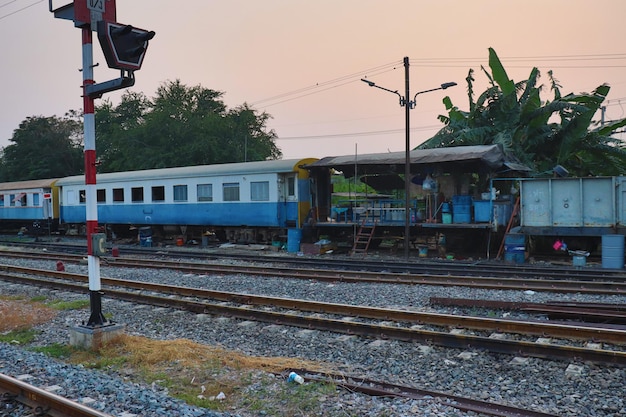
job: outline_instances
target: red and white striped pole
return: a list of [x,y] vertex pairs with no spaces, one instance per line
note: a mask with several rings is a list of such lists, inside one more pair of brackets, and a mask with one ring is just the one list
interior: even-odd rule
[[93,59],[92,30],[88,25],[82,28],[82,58],[83,88],[84,122],[84,153],[86,196],[87,251],[88,255],[88,269],[91,313],[87,326],[103,326],[106,321],[102,313],[101,302],[101,286],[99,257],[93,255],[92,235],[98,231],[97,207],[96,174],[96,147],[94,103],[94,99],[87,94],[87,86],[95,83],[93,77]]

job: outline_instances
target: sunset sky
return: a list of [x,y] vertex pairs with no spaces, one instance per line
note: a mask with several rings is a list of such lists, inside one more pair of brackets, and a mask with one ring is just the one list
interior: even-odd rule
[[[417,107],[411,111],[411,142],[414,147],[433,135],[441,126],[436,116],[446,112],[441,100],[448,94],[459,108],[468,109],[466,77],[470,68],[475,69],[475,91],[480,94],[488,85],[480,66],[488,67],[488,47],[495,48],[511,78],[518,82],[527,78],[534,65],[542,72],[541,82],[548,86],[547,71],[552,70],[562,86],[562,94],[588,92],[605,82],[611,86],[604,118],[611,120],[626,117],[626,23],[626,0],[527,0],[523,1],[451,0],[187,0],[178,2],[161,0],[117,0],[117,21],[156,32],[132,90],[152,97],[163,82],[178,79],[187,86],[197,85],[223,92],[223,99],[229,109],[245,103],[272,116],[268,126],[278,134],[277,144],[286,158],[316,157],[404,150],[404,110],[395,94],[369,87],[359,79],[366,78],[386,88],[404,93],[403,57],[410,57],[410,95],[454,80],[458,86],[417,96]],[[81,32],[69,20],[55,19],[46,0],[0,0],[0,74],[2,78],[0,122],[0,147],[5,147],[23,119],[32,116],[61,116],[70,109],[82,110],[81,88]],[[120,72],[108,68],[94,35],[94,61],[100,64],[94,71],[97,83],[117,78]],[[104,97],[117,104],[121,93],[116,91]],[[70,1],[52,0],[54,9]],[[542,99],[553,98],[546,86]]]

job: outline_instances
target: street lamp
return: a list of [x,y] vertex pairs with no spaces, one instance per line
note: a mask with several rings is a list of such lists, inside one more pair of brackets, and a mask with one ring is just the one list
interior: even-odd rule
[[443,90],[458,85],[454,82],[448,82],[440,85],[439,87],[418,92],[415,94],[413,100],[407,102],[408,97],[410,97],[409,78],[409,58],[404,56],[405,80],[405,95],[403,96],[396,90],[388,89],[377,85],[373,82],[365,79],[360,79],[371,87],[375,87],[398,95],[400,106],[405,107],[405,176],[404,180],[405,184],[405,222],[404,245],[404,255],[407,260],[409,257],[410,223],[411,218],[410,213],[410,147],[410,109],[415,108],[416,99],[417,95],[438,90]]

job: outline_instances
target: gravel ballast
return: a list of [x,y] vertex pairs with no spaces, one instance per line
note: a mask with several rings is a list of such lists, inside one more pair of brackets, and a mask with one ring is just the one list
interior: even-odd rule
[[[446,392],[461,396],[536,410],[561,416],[600,416],[613,417],[626,415],[625,389],[626,371],[622,368],[584,363],[527,358],[521,361],[510,356],[480,351],[468,351],[394,341],[365,339],[283,326],[275,326],[136,305],[110,299],[103,297],[103,312],[112,313],[114,322],[125,324],[127,333],[162,340],[185,338],[202,344],[218,346],[256,356],[285,356],[330,363],[348,375],[414,386],[421,389]],[[140,270],[107,267],[102,265],[102,276],[218,290],[349,304],[431,311],[430,297],[480,298],[507,301],[540,302],[550,300],[626,303],[626,297],[483,290],[459,287],[452,287],[335,283],[240,276],[187,275],[176,271]],[[60,385],[60,393],[74,399],[89,398],[89,406],[117,416],[250,416],[269,415],[261,411],[233,410],[230,414],[218,413],[188,406],[167,396],[167,392],[157,386],[143,386],[114,375],[70,365],[8,344],[0,344],[0,372],[13,376],[28,374],[32,376],[27,382],[40,386]],[[434,398],[416,400],[377,398],[338,390],[337,396],[320,397],[320,416],[477,416],[475,413],[460,411]],[[37,328],[42,331],[34,345],[68,344],[70,327],[88,319],[87,311],[63,311],[51,322]],[[44,294],[51,298],[84,298],[85,294],[68,294],[0,282],[0,294],[34,296]],[[4,259],[3,263],[54,270],[55,262]],[[87,274],[87,265],[65,265],[68,272]],[[287,384],[283,378],[276,378],[276,384]]]

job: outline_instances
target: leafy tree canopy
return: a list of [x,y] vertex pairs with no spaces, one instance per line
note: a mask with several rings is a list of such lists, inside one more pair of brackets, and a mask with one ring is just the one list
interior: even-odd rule
[[[258,113],[245,104],[229,110],[221,99],[223,93],[198,86],[188,87],[178,80],[162,84],[152,100],[141,93],[126,90],[117,106],[106,100],[96,107],[95,115],[96,127],[96,149],[99,162],[98,172],[109,172],[182,166],[277,159],[283,156],[275,143],[275,132],[267,129],[267,122],[271,116],[266,113]],[[14,132],[9,145],[2,149],[0,156],[0,181],[17,181],[33,179],[57,178],[84,173],[83,126],[82,114],[71,110],[63,117],[27,117]]]
[[619,175],[626,172],[626,151],[622,142],[610,135],[626,125],[626,118],[602,125],[593,121],[593,117],[600,108],[611,87],[602,84],[591,93],[561,95],[559,82],[548,71],[549,87],[553,94],[552,100],[541,101],[540,93],[544,86],[538,84],[540,74],[536,67],[532,69],[528,79],[517,83],[509,78],[495,51],[489,48],[489,65],[491,72],[481,67],[490,87],[475,99],[473,86],[475,73],[471,68],[466,79],[470,110],[464,111],[454,105],[448,96],[443,100],[448,112],[448,116],[438,116],[447,125],[435,135],[417,148],[424,149],[442,147],[487,144],[500,144],[507,152],[535,170],[536,174],[549,172],[557,165],[562,165],[573,175]]
[[250,161],[280,158],[282,154],[275,144],[276,133],[267,130],[266,124],[270,116],[265,113],[259,114],[245,104],[229,110],[221,99],[223,93],[198,86],[188,87],[177,80],[163,84],[157,91],[156,97],[150,100],[141,93],[125,92],[118,106],[113,106],[108,100],[96,108],[96,128],[98,156],[101,163],[99,171],[104,172]]
[[20,124],[10,140],[11,144],[3,148],[0,160],[0,181],[7,182],[47,178],[57,178],[80,173],[84,168],[84,163],[82,141],[82,133],[83,129],[81,115],[74,111],[70,111],[63,117],[49,117],[37,116],[29,117]]

